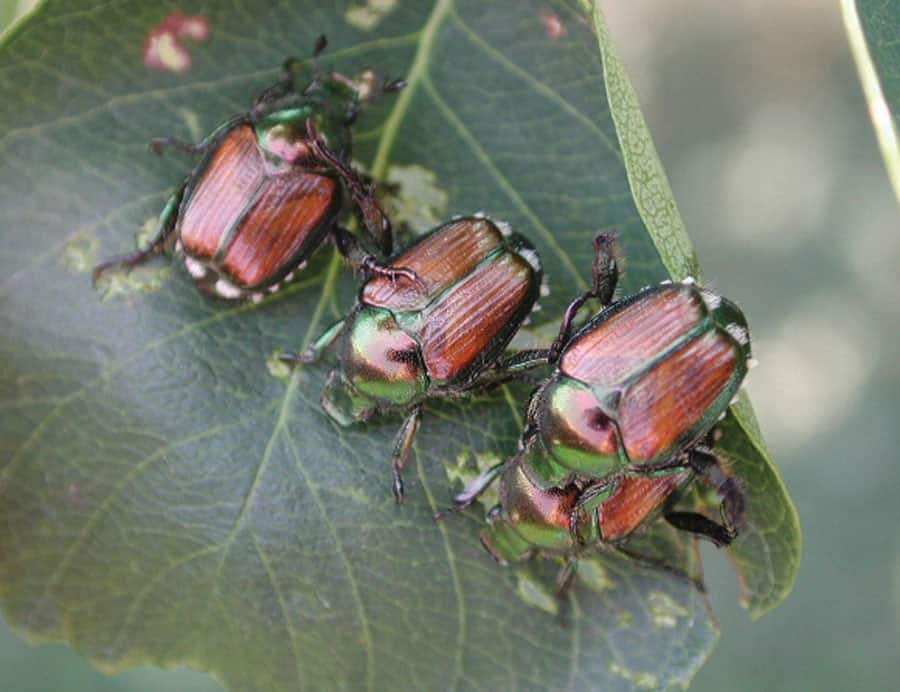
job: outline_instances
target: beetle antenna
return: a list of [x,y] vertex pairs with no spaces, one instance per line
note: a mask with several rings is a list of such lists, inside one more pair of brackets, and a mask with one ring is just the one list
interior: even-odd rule
[[[313,77],[303,90],[302,94],[307,94],[320,86],[322,71],[317,57],[324,51],[328,44],[326,36],[322,34],[317,38],[312,51],[308,60],[312,63],[313,69]],[[301,62],[292,58],[292,63]]]
[[322,53],[327,46],[328,43],[326,35],[322,34],[317,37],[312,54],[313,59],[317,58],[320,53]]
[[360,104],[367,104],[377,100],[386,94],[392,94],[401,90],[407,86],[407,81],[403,78],[386,78],[379,82],[379,78],[374,70],[370,68],[366,68],[355,81],[353,85],[357,92]]
[[617,252],[618,233],[614,232],[601,232],[595,237],[593,242],[595,253],[594,262],[592,267],[593,289],[593,296],[599,300],[604,307],[612,301],[619,276],[619,272]]
[[556,339],[550,347],[549,356],[551,362],[557,360],[569,338],[577,314],[587,300],[594,298],[599,300],[605,309],[612,301],[618,278],[618,261],[616,255],[617,234],[613,232],[601,232],[595,238],[593,243],[595,254],[592,266],[592,286],[574,299],[567,308]]
[[318,60],[318,56],[322,53],[327,46],[327,38],[324,34],[320,34],[316,41],[311,55],[311,59],[314,69],[314,78],[317,82],[320,79],[321,71]]

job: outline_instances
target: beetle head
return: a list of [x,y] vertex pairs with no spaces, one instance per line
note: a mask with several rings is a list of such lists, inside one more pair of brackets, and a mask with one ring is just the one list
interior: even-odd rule
[[341,368],[330,375],[322,396],[322,405],[332,418],[341,425],[348,425],[353,422],[365,420],[378,410],[407,407],[427,389],[428,382],[418,345],[398,324],[392,312],[385,309],[364,306],[349,317],[339,348]]

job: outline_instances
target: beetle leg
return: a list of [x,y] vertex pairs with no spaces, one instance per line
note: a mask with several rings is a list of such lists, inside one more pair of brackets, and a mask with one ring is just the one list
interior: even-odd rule
[[425,292],[426,290],[423,282],[413,270],[402,267],[395,267],[381,263],[371,255],[366,255],[358,267],[366,274],[385,277],[394,282],[401,278],[417,285],[420,291]]
[[550,355],[549,349],[530,349],[528,350],[520,351],[504,358],[499,359],[493,368],[499,371],[505,371],[512,374],[516,374],[530,370],[548,364]]
[[593,287],[593,294],[601,303],[605,307],[612,303],[619,276],[618,263],[616,255],[616,247],[617,233],[599,233],[593,241],[595,252],[594,262],[592,267]]
[[154,138],[150,140],[149,145],[150,150],[157,155],[161,155],[165,148],[169,147],[173,148],[182,153],[193,155],[204,152],[208,146],[209,142],[205,140],[198,144],[188,142],[174,138],[166,137],[161,138]]
[[693,449],[686,454],[656,465],[632,466],[629,471],[640,473],[687,467],[706,483],[715,489],[721,500],[720,510],[722,517],[722,525],[699,513],[670,511],[664,513],[664,517],[669,524],[681,530],[707,538],[718,547],[727,546],[736,538],[745,521],[745,511],[746,499],[741,481],[726,473],[716,456],[706,449]]
[[386,77],[383,81],[378,94],[386,94],[398,92],[407,87],[407,81],[403,78],[396,78],[392,79]]
[[421,414],[421,406],[416,406],[404,422],[395,439],[394,446],[391,457],[393,476],[393,490],[395,499],[398,504],[402,503],[404,496],[404,487],[402,477],[402,473],[408,460],[412,444],[419,426]]
[[308,118],[306,122],[308,143],[313,156],[331,168],[340,176],[359,211],[364,225],[371,236],[378,244],[384,255],[390,255],[393,247],[393,231],[390,221],[374,195],[374,185],[366,185],[356,171],[344,162],[329,148],[324,140],[319,134],[312,119]]
[[197,144],[170,137],[152,138],[149,143],[149,150],[160,156],[165,148],[171,147],[183,153],[194,155],[205,152],[212,146],[220,141],[223,136],[242,123],[246,122],[246,116],[236,116],[223,123]]
[[488,524],[492,526],[498,522],[502,520],[502,505],[498,504],[490,509],[487,513],[485,518]]
[[688,465],[709,485],[714,488],[721,499],[721,512],[726,531],[734,538],[740,530],[744,528],[746,521],[746,498],[743,483],[725,471],[716,456],[709,451],[701,449],[693,449],[688,454]]
[[260,93],[254,101],[251,111],[255,116],[261,116],[268,106],[291,95],[295,90],[295,86],[293,74],[289,66],[293,64],[297,59],[289,58],[284,62],[284,68],[286,73],[285,77]]
[[508,462],[504,461],[492,466],[484,471],[473,481],[469,484],[459,493],[453,497],[453,506],[444,510],[437,512],[434,516],[435,520],[439,520],[444,518],[450,514],[458,512],[470,506],[490,487],[505,467]]
[[536,551],[534,547],[519,535],[505,518],[501,505],[497,504],[486,514],[487,528],[480,533],[480,542],[485,549],[499,564],[506,566],[513,562],[517,562],[529,559],[535,555]]
[[688,468],[693,468],[688,458],[683,455],[678,455],[661,462],[649,464],[632,464],[628,466],[628,473],[634,475],[652,475],[667,471],[673,471]]
[[562,599],[566,597],[574,582],[575,577],[577,573],[578,563],[576,556],[566,557],[566,561],[558,574],[556,580],[556,594],[557,598]]
[[551,362],[555,362],[559,357],[570,336],[572,325],[580,309],[588,299],[598,298],[605,308],[612,301],[618,279],[618,267],[615,251],[616,235],[611,233],[600,233],[593,239],[595,254],[592,270],[593,284],[590,290],[584,292],[573,300],[567,308],[562,321],[558,335],[549,350]]
[[121,267],[130,269],[145,262],[152,256],[161,254],[165,251],[167,242],[175,227],[178,216],[178,210],[184,190],[184,185],[170,197],[159,218],[157,233],[147,246],[134,252],[112,257],[98,264],[93,268],[92,279],[95,285],[101,276],[109,269],[113,267]]
[[573,322],[578,312],[587,300],[593,297],[592,291],[588,291],[581,294],[569,304],[564,315],[557,338],[551,345],[549,352],[549,358],[551,362],[555,362],[559,357],[566,343],[568,342]]
[[571,510],[568,521],[570,536],[575,545],[584,545],[585,542],[580,530],[584,516],[590,516],[592,521],[597,508],[608,496],[611,490],[615,488],[621,480],[617,474],[599,480],[585,487],[579,495]]
[[720,548],[729,545],[736,536],[735,531],[728,527],[721,525],[701,514],[692,512],[667,512],[663,516],[668,523],[677,529],[707,538]]
[[393,281],[403,279],[415,284],[421,292],[425,292],[425,285],[416,273],[408,268],[391,266],[381,263],[373,256],[365,252],[355,236],[341,226],[336,226],[332,232],[336,247],[353,267],[360,270],[366,274],[386,277]]
[[548,363],[549,353],[548,349],[534,349],[518,352],[506,357],[498,359],[494,365],[478,374],[470,381],[464,384],[459,391],[463,394],[475,391],[484,391],[517,379],[528,379],[526,375],[527,372]]
[[496,562],[502,566],[508,566],[509,562],[505,557],[489,540],[486,534],[483,531],[480,536],[480,542],[482,546]]
[[309,364],[316,363],[321,357],[324,352],[331,346],[341,333],[345,323],[344,318],[331,326],[302,353],[290,352],[281,353],[278,357],[281,362],[294,365],[299,364]]

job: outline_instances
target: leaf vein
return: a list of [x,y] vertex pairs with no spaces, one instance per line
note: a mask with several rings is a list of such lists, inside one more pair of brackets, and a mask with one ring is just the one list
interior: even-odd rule
[[[224,86],[260,80],[267,77],[273,77],[280,72],[280,68],[267,68],[267,69],[226,76],[222,78],[139,92],[131,92],[110,97],[101,104],[70,115],[23,127],[7,129],[0,138],[0,151],[5,150],[9,144],[25,136],[41,134],[49,130],[68,125],[78,125],[97,115],[109,112],[113,113],[122,105],[139,105],[149,100],[157,100],[166,101],[170,95],[182,93],[189,94],[204,90],[214,93]],[[403,45],[413,42],[419,36],[417,32],[401,36],[374,40],[357,44],[349,48],[332,52],[322,58],[321,62],[326,63],[362,53],[369,49]],[[24,63],[15,63],[15,67],[20,67]]]
[[622,161],[622,154],[617,144],[612,141],[607,133],[600,129],[596,123],[556,91],[537,79],[531,74],[514,63],[502,53],[486,41],[460,17],[454,9],[453,17],[458,25],[486,55],[509,72],[527,83],[537,92],[564,110],[597,136],[597,137],[615,157]]
[[[441,534],[448,567],[451,577],[457,608],[457,627],[456,648],[454,654],[454,668],[452,682],[448,685],[448,689],[456,689],[459,682],[463,677],[463,670],[462,661],[465,644],[467,625],[467,617],[464,597],[456,564],[455,555],[450,544],[445,522],[440,521],[436,523]],[[439,510],[425,474],[418,446],[415,446],[417,473],[433,514]]]
[[492,176],[513,204],[531,223],[540,234],[544,241],[559,258],[566,269],[580,289],[585,290],[588,284],[580,274],[569,256],[558,243],[554,235],[525,201],[509,180],[495,164],[483,147],[441,96],[431,80],[425,78],[425,88],[440,112],[466,143],[479,161]]
[[366,651],[366,686],[368,690],[374,690],[374,644],[367,612],[359,588],[358,580],[334,526],[329,519],[329,515],[323,503],[316,485],[311,480],[300,460],[300,456],[294,439],[289,430],[285,430],[285,436],[294,457],[294,465],[311,494],[316,507],[321,516],[323,525],[327,528],[332,540],[336,553],[346,572],[351,591],[357,610]]
[[[94,509],[46,581],[41,594],[37,599],[38,604],[43,603],[51,594],[56,585],[63,577],[72,561],[84,545],[94,529],[107,514],[121,491],[142,474],[155,462],[164,458],[167,453],[180,446],[193,443],[215,435],[225,430],[245,424],[246,420],[238,420],[227,424],[218,426],[161,447],[140,461],[116,483],[107,495]],[[40,607],[36,607],[33,612],[38,612]]]
[[297,679],[298,689],[302,690],[304,686],[303,666],[297,639],[297,634],[294,628],[284,596],[276,578],[273,567],[259,542],[255,533],[251,531],[250,535],[257,553],[264,568],[277,600],[284,621],[285,629],[289,638],[295,662],[295,668]]

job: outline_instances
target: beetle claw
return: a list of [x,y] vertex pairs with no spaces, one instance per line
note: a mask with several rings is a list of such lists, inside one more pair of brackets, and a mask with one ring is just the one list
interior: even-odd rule
[[404,500],[404,486],[401,474],[398,469],[395,468],[393,474],[393,494],[397,505],[402,504]]
[[422,293],[426,292],[425,284],[415,271],[402,267],[394,267],[382,265],[373,256],[367,256],[360,265],[363,272],[373,275],[388,278],[391,282],[395,282],[402,278],[417,286]]
[[395,268],[388,268],[386,273],[392,281],[396,281],[401,277],[414,284],[415,284],[422,293],[426,293],[426,288],[424,283],[417,274],[416,272],[410,269],[402,267]]
[[152,256],[158,254],[161,250],[154,245],[148,249],[125,255],[116,256],[108,259],[96,265],[92,271],[92,283],[95,288],[99,280],[108,270],[118,267],[123,268],[128,274],[134,267],[144,263]]
[[281,362],[291,365],[305,365],[315,363],[317,359],[315,352],[311,349],[301,352],[291,352],[279,354],[278,359]]
[[569,525],[569,533],[574,544],[579,547],[583,546],[584,542],[579,533],[579,520],[578,518],[579,512],[575,511],[570,515],[568,523]]
[[449,516],[459,513],[460,510],[459,507],[447,507],[443,509],[438,511],[433,514],[433,520],[437,521],[441,521]]

